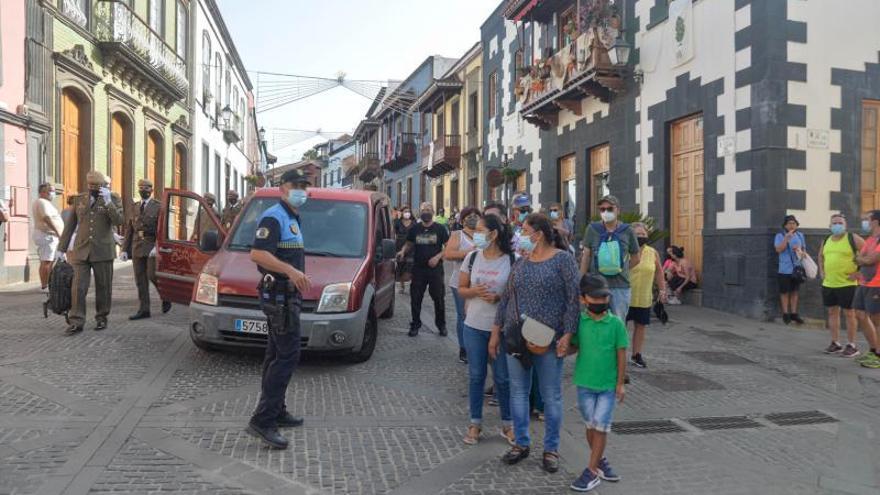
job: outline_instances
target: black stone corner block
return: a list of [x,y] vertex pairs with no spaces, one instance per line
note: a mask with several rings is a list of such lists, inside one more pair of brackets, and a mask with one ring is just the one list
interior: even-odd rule
[[736,117],[735,127],[737,132],[751,128],[751,121],[752,115],[751,108],[745,108],[736,111],[735,119]]
[[[717,193],[712,196],[707,196],[706,203],[715,202],[713,207],[715,213],[723,212],[725,211],[724,207],[725,195],[724,193]],[[707,210],[709,210],[708,206],[712,206],[707,203]]]
[[735,10],[738,10],[752,3],[752,0],[736,0],[735,3]]
[[807,24],[801,21],[786,20],[784,27],[787,41],[802,43],[807,43],[808,39]]
[[859,205],[860,203],[858,195],[851,192],[830,191],[830,209],[833,211],[839,211],[845,215],[849,222],[849,226],[855,228],[858,224],[858,220],[861,214]]
[[[757,202],[758,200],[758,192],[749,190],[750,191],[735,191],[735,206],[736,210],[753,210],[758,208]],[[718,195],[723,197],[723,193]],[[723,202],[721,204],[723,207]]]
[[806,190],[797,190],[789,189],[784,192],[784,204],[786,210],[806,210]]
[[739,51],[751,46],[752,46],[753,42],[753,27],[750,25],[735,32],[735,51]]

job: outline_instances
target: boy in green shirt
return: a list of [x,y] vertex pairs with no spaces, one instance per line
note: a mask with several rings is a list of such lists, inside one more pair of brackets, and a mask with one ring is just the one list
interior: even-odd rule
[[613,412],[617,402],[622,402],[625,394],[624,383],[626,360],[626,350],[629,344],[626,328],[623,322],[609,311],[610,291],[605,278],[594,274],[583,275],[580,283],[581,301],[587,312],[581,314],[578,331],[571,339],[571,346],[579,349],[572,380],[577,387],[579,408],[586,425],[586,438],[591,450],[589,464],[578,479],[571,484],[570,488],[575,491],[584,492],[589,491],[599,485],[601,479],[613,482],[619,481],[620,477],[614,472],[604,454],[608,433],[611,429]]

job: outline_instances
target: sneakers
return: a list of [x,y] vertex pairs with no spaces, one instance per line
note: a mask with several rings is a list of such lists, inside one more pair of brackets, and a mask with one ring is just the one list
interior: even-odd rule
[[598,476],[591,471],[588,466],[583,472],[580,477],[575,480],[570,486],[571,490],[579,492],[587,492],[592,490],[598,486],[601,482]]
[[787,313],[785,313],[782,315],[783,323],[787,325],[791,323],[791,315]]
[[843,351],[841,352],[841,356],[847,358],[853,358],[859,356],[860,352],[856,346],[850,343],[848,343],[845,347]]
[[798,313],[793,313],[791,314],[790,315],[790,320],[795,323],[801,325],[805,323],[805,321],[800,317]]
[[637,367],[642,368],[647,368],[646,363],[644,359],[640,353],[632,355],[631,360],[632,364]]
[[614,482],[620,481],[620,476],[615,473],[609,463],[606,457],[603,457],[598,464],[598,476],[605,481]]
[[840,344],[834,341],[832,341],[830,345],[824,350],[824,353],[828,354],[832,354],[840,352],[844,349]]
[[667,298],[667,304],[672,305],[681,305],[682,303],[680,299],[677,296],[673,295]]
[[420,325],[418,326],[411,324],[410,329],[407,335],[411,337],[415,337],[419,335]]
[[880,359],[877,355],[872,352],[868,352],[870,353],[866,353],[865,358],[859,361],[859,364],[863,367],[873,369],[880,369]]
[[461,363],[466,364],[468,363],[466,351],[464,348],[460,348],[459,353],[458,359]]

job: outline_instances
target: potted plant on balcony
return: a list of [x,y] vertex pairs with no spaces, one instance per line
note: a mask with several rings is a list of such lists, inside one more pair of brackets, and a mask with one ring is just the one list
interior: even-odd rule
[[532,66],[530,73],[531,89],[532,93],[539,93],[544,91],[545,86],[544,82],[544,78],[542,75],[543,70],[539,66],[540,61],[536,61],[536,64]]
[[578,34],[578,30],[577,25],[574,18],[569,18],[563,27],[564,42],[563,45],[564,46],[570,45],[576,38]]

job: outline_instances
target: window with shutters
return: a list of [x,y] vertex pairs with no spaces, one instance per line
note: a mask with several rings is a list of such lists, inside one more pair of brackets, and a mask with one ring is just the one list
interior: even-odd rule
[[210,36],[207,30],[204,30],[202,38],[202,79],[203,95],[202,102],[203,108],[207,108],[208,100],[207,96],[210,92],[211,75],[210,70],[210,66],[212,50]]
[[187,47],[188,25],[188,13],[185,5],[181,0],[177,0],[177,7],[176,38],[176,49],[177,53],[183,60],[187,60]]
[[150,28],[164,38],[164,0],[149,0],[149,5],[148,20]]
[[489,77],[487,96],[488,98],[488,115],[490,119],[496,117],[497,95],[497,72],[492,72]]

